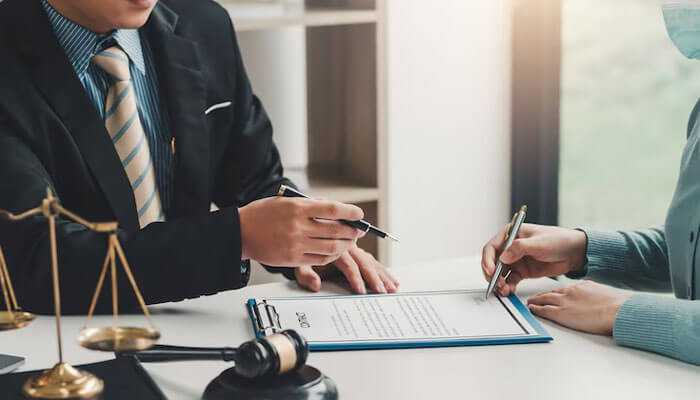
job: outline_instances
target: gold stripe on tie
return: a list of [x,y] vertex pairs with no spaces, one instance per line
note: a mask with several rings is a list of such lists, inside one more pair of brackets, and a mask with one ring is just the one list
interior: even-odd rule
[[158,221],[162,213],[160,197],[156,183],[154,167],[152,161],[148,142],[138,113],[137,100],[130,74],[129,65],[129,59],[125,52],[118,47],[114,46],[104,50],[93,57],[93,62],[106,72],[112,82],[105,101],[105,125],[117,153],[121,161],[132,188],[139,220],[140,227],[142,228],[153,222]]

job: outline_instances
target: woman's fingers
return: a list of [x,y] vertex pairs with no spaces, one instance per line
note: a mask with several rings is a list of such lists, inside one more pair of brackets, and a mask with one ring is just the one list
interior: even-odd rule
[[529,272],[529,268],[526,261],[523,260],[515,264],[511,269],[511,271],[506,280],[503,286],[507,291],[509,293],[514,292],[518,284],[523,280],[530,276]]
[[548,292],[544,293],[538,294],[528,299],[528,304],[543,306],[547,305],[562,306],[565,295],[555,292]]
[[298,284],[303,287],[311,291],[316,292],[320,290],[321,286],[321,278],[311,266],[303,266],[295,269],[295,276]]
[[501,277],[500,277],[496,286],[496,291],[502,296],[507,296],[515,291],[518,283],[524,278],[521,272],[524,268],[527,268],[525,260],[521,260],[512,265],[505,267]]
[[493,274],[495,270],[495,264],[496,252],[494,247],[488,242],[482,249],[482,258],[481,262],[482,272],[486,280],[490,280],[490,278]]
[[495,271],[496,266],[498,249],[502,247],[506,240],[506,235],[510,224],[506,224],[490,241],[486,243],[482,250],[482,259],[481,261],[482,271],[486,280],[489,280]]
[[539,305],[531,304],[527,306],[533,313],[539,316],[556,322],[561,310],[561,308],[557,306],[549,305]]
[[500,255],[500,259],[507,264],[512,264],[520,260],[526,256],[531,255],[531,251],[533,246],[533,239],[529,238],[523,238],[514,240],[509,248]]
[[355,260],[354,260],[347,251],[335,263],[337,268],[345,277],[354,293],[364,294],[367,292],[364,280],[359,267]]

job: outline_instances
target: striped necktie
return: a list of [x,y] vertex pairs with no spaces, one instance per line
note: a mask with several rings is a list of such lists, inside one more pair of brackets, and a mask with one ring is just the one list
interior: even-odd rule
[[136,95],[131,78],[129,66],[130,61],[125,52],[118,47],[114,46],[106,49],[95,55],[92,61],[107,73],[111,81],[105,103],[105,111],[104,118],[106,127],[128,177],[133,191],[140,227],[142,228],[155,221],[163,220],[160,196],[156,184],[154,167],[152,161],[148,142],[138,112]]

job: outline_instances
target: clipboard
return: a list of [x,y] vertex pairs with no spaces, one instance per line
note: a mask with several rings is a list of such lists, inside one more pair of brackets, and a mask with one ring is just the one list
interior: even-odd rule
[[[246,305],[255,336],[259,338],[287,329],[294,329],[307,338],[311,351],[357,350],[518,344],[549,342],[553,339],[517,296],[500,297],[494,296],[489,300],[483,300],[483,289],[395,293],[376,295],[331,295],[288,297],[252,298],[247,300]],[[465,321],[470,317],[475,321]]]

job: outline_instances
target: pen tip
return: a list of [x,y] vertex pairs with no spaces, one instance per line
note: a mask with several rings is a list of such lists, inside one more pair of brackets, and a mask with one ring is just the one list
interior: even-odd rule
[[396,237],[392,235],[387,233],[387,237],[388,237],[395,242],[400,242],[400,240]]

